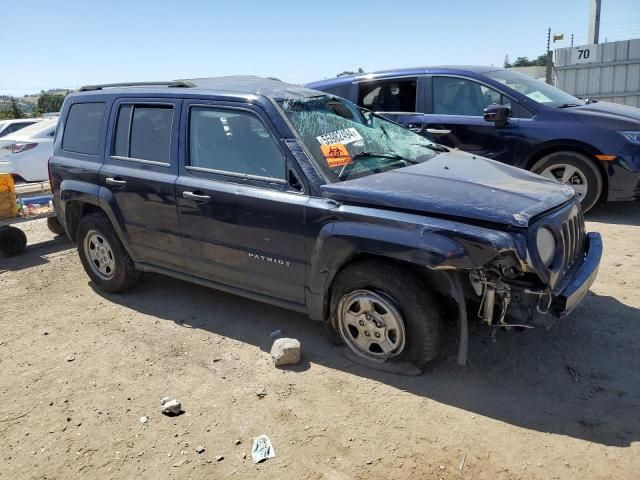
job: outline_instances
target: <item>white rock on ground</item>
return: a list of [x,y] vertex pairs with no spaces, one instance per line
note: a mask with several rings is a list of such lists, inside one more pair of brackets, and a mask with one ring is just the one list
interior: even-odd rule
[[161,404],[161,413],[168,415],[178,415],[181,411],[181,404],[178,400],[174,399],[166,401],[165,402],[165,398]]
[[299,363],[301,354],[301,344],[297,339],[287,338],[280,338],[275,340],[273,344],[270,352],[274,362],[275,366],[280,366]]

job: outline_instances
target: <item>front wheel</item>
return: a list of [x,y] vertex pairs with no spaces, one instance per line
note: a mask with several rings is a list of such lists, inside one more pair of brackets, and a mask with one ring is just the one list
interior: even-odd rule
[[588,158],[580,153],[568,151],[560,151],[549,154],[543,157],[532,167],[532,171],[552,180],[557,181],[570,186],[576,191],[582,206],[583,211],[588,211],[595,205],[601,195],[603,187],[603,183],[602,176],[596,164]]
[[133,262],[118,237],[107,217],[103,214],[93,213],[82,218],[78,227],[77,238],[77,245],[80,258],[86,272],[94,283],[101,289],[107,292],[116,293],[125,291],[133,287],[138,281],[140,275]]
[[338,274],[332,289],[331,326],[338,338],[358,357],[371,366],[378,367],[385,363],[408,363],[421,370],[438,355],[441,346],[440,315],[435,300],[421,280],[410,271],[391,263],[363,261],[348,266]]

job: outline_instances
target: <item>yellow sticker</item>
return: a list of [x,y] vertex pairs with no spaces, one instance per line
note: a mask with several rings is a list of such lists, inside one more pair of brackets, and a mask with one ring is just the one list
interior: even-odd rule
[[329,145],[320,145],[322,153],[330,168],[340,167],[348,164],[351,160],[348,150],[344,144],[331,144]]

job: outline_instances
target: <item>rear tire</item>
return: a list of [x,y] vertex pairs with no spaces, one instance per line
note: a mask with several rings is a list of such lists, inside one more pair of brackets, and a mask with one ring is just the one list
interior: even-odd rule
[[103,213],[92,213],[82,218],[78,227],[76,240],[78,251],[83,267],[91,279],[101,290],[111,293],[123,292],[132,288],[139,281],[140,275],[129,255],[120,241],[108,218]]
[[14,256],[23,252],[27,244],[27,238],[25,233],[21,230],[12,226],[0,229],[0,249],[6,256]]
[[586,156],[576,152],[568,151],[557,151],[543,157],[532,167],[532,171],[550,179],[556,180],[573,187],[580,197],[580,201],[584,212],[590,210],[597,202],[602,194],[603,186],[603,181],[601,173],[597,165]]
[[55,235],[59,236],[66,235],[66,232],[64,228],[56,217],[48,217],[47,220],[47,226],[50,231]]
[[332,288],[330,325],[334,338],[338,338],[355,354],[374,368],[385,362],[407,362],[421,370],[440,353],[441,341],[441,319],[435,299],[420,279],[410,271],[392,263],[372,261],[361,261],[348,266],[337,275]]

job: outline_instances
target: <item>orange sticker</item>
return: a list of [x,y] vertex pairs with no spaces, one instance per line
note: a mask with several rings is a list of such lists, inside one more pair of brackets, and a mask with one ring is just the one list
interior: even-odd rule
[[348,164],[351,160],[348,150],[344,144],[331,144],[329,145],[320,145],[322,153],[326,160],[330,168],[340,167]]

